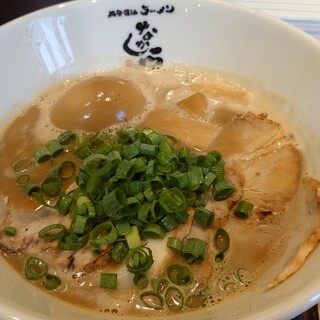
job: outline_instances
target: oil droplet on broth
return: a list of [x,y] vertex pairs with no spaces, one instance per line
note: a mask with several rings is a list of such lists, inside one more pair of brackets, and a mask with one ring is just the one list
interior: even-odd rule
[[73,129],[79,129],[91,132],[100,130],[111,125],[131,119],[135,116],[143,111],[146,103],[145,97],[137,86],[131,81],[120,77],[112,76],[97,76],[85,80],[71,87],[55,104],[51,112],[51,119],[53,124],[59,128],[68,130]]

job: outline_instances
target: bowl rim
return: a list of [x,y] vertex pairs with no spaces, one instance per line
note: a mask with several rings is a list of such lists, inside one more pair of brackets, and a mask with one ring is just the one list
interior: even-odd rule
[[[287,22],[274,17],[266,13],[251,9],[243,5],[237,3],[233,3],[220,0],[201,0],[201,2],[210,3],[217,5],[223,6],[242,13],[249,12],[260,17],[269,23],[276,24],[281,28],[285,28],[289,32],[296,35],[300,39],[320,52],[320,42],[316,39],[302,30]],[[304,311],[311,307],[319,301],[320,301],[320,290],[315,287],[310,287],[307,293],[304,291],[300,293],[301,300],[299,299],[300,303],[296,303],[293,305],[287,306],[288,302],[284,301],[277,306],[277,308],[267,310],[258,314],[260,320],[270,319],[270,313],[275,320],[285,316],[282,310],[286,310],[286,315],[295,315],[299,312]],[[25,23],[38,17],[62,10],[66,7],[73,7],[78,8],[99,3],[107,2],[109,0],[72,0],[70,1],[52,5],[29,13],[14,19],[0,26],[0,39],[3,32],[10,29]],[[31,320],[42,319],[42,317],[36,317],[27,315],[11,307],[4,304],[0,300],[0,315],[2,320],[11,319],[22,318],[26,320]],[[248,320],[256,319],[257,315],[253,315],[246,318]],[[197,0],[188,0],[188,2],[194,2]],[[183,2],[183,0],[177,0],[177,2]],[[152,0],[145,0],[148,2]]]

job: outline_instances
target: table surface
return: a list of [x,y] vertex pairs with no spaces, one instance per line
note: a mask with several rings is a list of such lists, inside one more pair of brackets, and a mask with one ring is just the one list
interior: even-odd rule
[[[266,1],[258,0],[224,0],[227,2],[235,3],[239,5],[248,7],[252,9],[266,13],[283,20],[306,32],[320,41],[320,0],[270,0]],[[42,8],[71,0],[0,0],[0,25],[10,21],[23,15]],[[318,306],[315,306],[293,320],[319,320]]]

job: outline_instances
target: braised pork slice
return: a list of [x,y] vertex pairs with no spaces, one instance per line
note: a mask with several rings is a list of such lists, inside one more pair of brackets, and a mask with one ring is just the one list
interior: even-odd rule
[[267,114],[262,114],[256,115],[251,112],[243,114],[239,114],[234,117],[223,126],[218,136],[214,140],[208,149],[217,150],[222,153],[227,162],[231,159],[237,159],[246,158],[254,156],[256,152],[263,151],[268,147],[283,139],[285,135],[280,124],[267,118]]
[[55,247],[57,245],[50,242],[45,242],[38,237],[38,232],[43,228],[51,224],[59,223],[69,227],[70,223],[70,218],[60,215],[52,209],[42,207],[36,211],[28,212],[17,211],[7,204],[1,212],[3,221],[2,226],[14,226],[17,230],[15,237],[9,237],[2,233],[0,233],[0,242],[2,250],[7,254],[22,253],[29,255],[36,255],[51,247]]
[[296,198],[290,209],[293,211],[297,210],[300,215],[300,221],[305,227],[297,229],[296,237],[301,239],[295,247],[291,248],[294,254],[290,257],[285,266],[278,276],[267,286],[270,289],[280,284],[300,269],[309,255],[313,251],[320,240],[320,231],[319,222],[320,218],[319,214],[320,206],[320,182],[311,178],[306,178],[302,180],[302,185],[298,190]]
[[296,192],[300,182],[302,170],[302,158],[300,152],[291,144],[280,145],[276,145],[272,148],[269,148],[251,158],[232,161],[232,167],[243,175],[243,198],[255,204],[255,212],[284,212],[286,205],[293,197]]

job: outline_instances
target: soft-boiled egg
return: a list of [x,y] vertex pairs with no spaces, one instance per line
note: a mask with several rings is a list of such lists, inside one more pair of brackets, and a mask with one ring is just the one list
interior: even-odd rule
[[60,97],[54,105],[51,112],[51,119],[54,125],[62,129],[70,130],[71,129],[79,129],[91,132],[100,130],[111,125],[123,122],[131,119],[143,111],[146,103],[145,97],[141,91],[132,81],[116,76],[95,76],[82,81],[78,83],[66,91],[64,95]]

